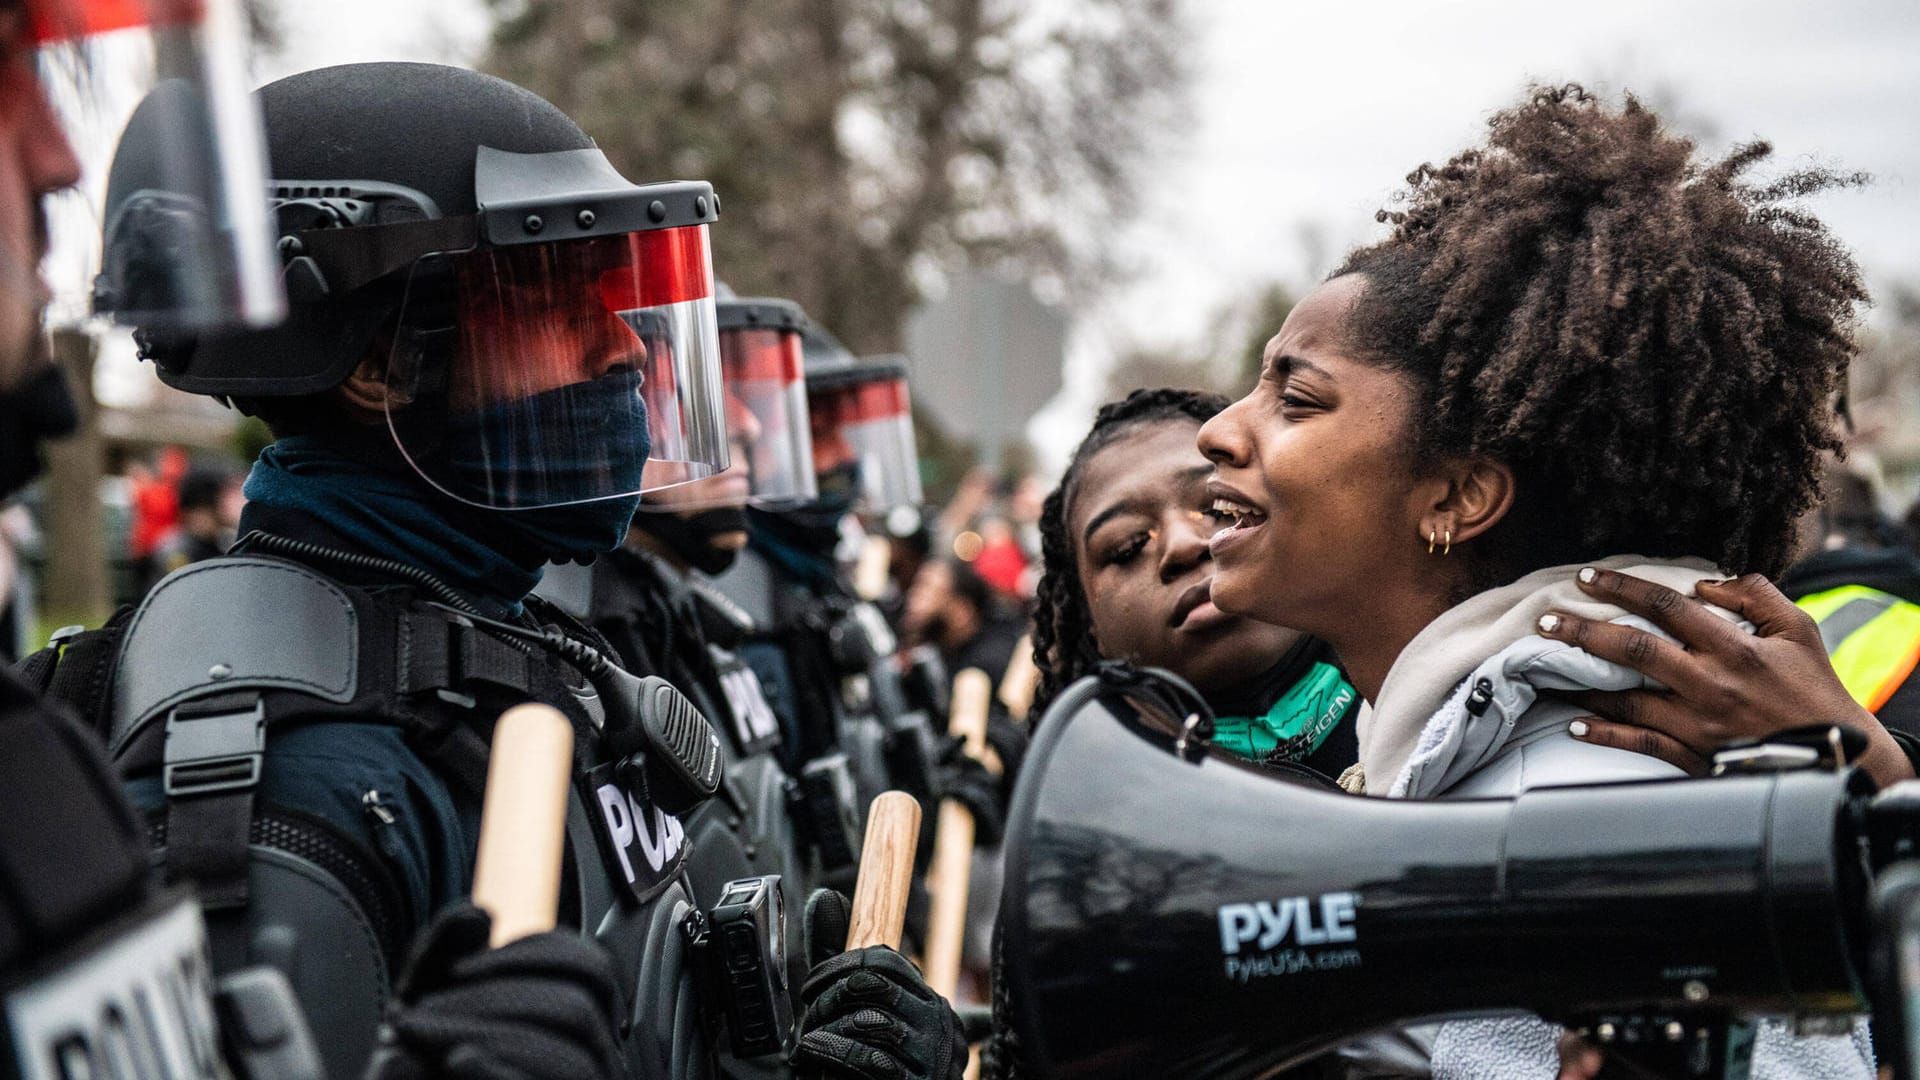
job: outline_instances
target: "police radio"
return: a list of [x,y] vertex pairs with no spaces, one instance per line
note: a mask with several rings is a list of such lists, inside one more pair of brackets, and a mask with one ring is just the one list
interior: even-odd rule
[[1083,679],[1048,711],[1017,785],[1008,830],[1002,927],[1007,991],[1026,1066],[1038,1075],[1255,1077],[1295,1065],[1369,1032],[1446,1016],[1528,1011],[1587,1034],[1623,1066],[1683,1078],[1744,1075],[1750,1017],[1790,1018],[1799,1033],[1834,1033],[1871,1009],[1883,1046],[1902,1045],[1902,1000],[1920,1000],[1920,780],[1877,791],[1861,772],[1812,768],[1682,780],[1534,789],[1509,799],[1413,802],[1355,797],[1269,771],[1206,745],[1207,724],[1170,697]]
[[793,1042],[792,990],[787,986],[785,904],[780,875],[768,875],[729,881],[717,903],[708,912],[693,912],[685,925],[710,1020],[723,1019],[730,1047],[735,1056],[746,1058],[790,1052]]
[[861,826],[858,816],[858,797],[850,763],[845,753],[835,751],[810,760],[790,782],[790,801],[796,828],[816,854],[822,876],[834,879],[849,877],[857,867],[861,853]]
[[[948,715],[948,677],[943,660],[931,645],[921,645],[900,654],[901,668],[897,674],[890,673],[900,707],[885,720],[884,758],[892,786],[930,805],[937,805],[939,792],[938,766],[947,747],[942,731],[936,727],[935,718]],[[918,850],[922,872],[931,858],[937,814],[924,816]]]
[[951,677],[941,656],[935,646],[922,644],[904,652],[900,677],[902,689],[910,708],[932,717],[943,717],[950,714],[949,693]]
[[627,782],[646,791],[651,803],[672,816],[684,813],[717,793],[724,779],[724,762],[718,736],[707,717],[675,687],[658,676],[635,676],[591,645],[555,629],[538,630],[433,603],[457,624],[482,626],[503,635],[532,642],[578,669],[593,687],[599,709],[604,712],[604,731],[609,752],[620,762],[619,771]]

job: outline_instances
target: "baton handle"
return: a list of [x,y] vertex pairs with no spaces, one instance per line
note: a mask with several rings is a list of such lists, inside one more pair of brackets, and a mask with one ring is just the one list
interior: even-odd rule
[[1014,721],[1025,722],[1031,720],[1029,714],[1041,673],[1034,659],[1031,635],[1025,635],[1019,641],[1004,673],[1000,684],[999,699]]
[[[923,968],[929,986],[944,997],[952,998],[957,989],[964,942],[966,913],[976,829],[970,810],[952,798],[941,801],[927,885],[929,896],[927,937]],[[952,689],[949,733],[962,739],[965,753],[977,760],[984,754],[986,729],[992,688],[990,677],[974,667],[957,673]]]
[[855,595],[866,601],[877,601],[885,595],[891,563],[891,544],[884,536],[869,535],[863,543],[851,574],[851,579]]
[[992,680],[986,673],[977,668],[962,669],[954,678],[950,706],[949,734],[963,738],[966,755],[978,760],[983,757],[986,747],[985,736],[992,693]]
[[506,711],[496,725],[491,750],[473,888],[473,902],[492,916],[490,944],[495,949],[526,935],[552,930],[556,924],[573,741],[572,726],[558,710],[542,704],[522,704]]
[[877,796],[870,805],[849,924],[846,949],[853,950],[881,944],[897,950],[901,944],[919,832],[921,809],[916,799],[902,791],[886,791]]

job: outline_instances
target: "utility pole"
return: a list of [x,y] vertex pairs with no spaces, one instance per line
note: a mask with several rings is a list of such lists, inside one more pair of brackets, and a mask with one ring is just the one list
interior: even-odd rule
[[110,611],[110,594],[99,492],[104,466],[104,446],[99,424],[99,409],[91,392],[97,347],[94,338],[76,327],[52,331],[52,357],[66,379],[79,416],[79,426],[71,437],[48,444],[44,532],[46,559],[42,610],[53,625],[80,623],[97,626]]

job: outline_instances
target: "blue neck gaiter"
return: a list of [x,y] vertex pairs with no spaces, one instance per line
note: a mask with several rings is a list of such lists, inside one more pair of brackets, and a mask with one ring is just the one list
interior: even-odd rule
[[[641,392],[645,376],[637,371],[622,371],[528,395],[474,411],[445,415],[430,441],[434,452],[414,455],[417,464],[458,496],[491,507],[571,507],[571,515],[582,522],[603,520],[616,532],[612,545],[591,550],[610,550],[619,543],[640,500],[636,493],[630,500],[596,498],[613,492],[639,492],[651,445],[647,411]],[[395,415],[402,444],[414,445],[416,437],[406,430],[406,414]]]
[[285,533],[294,521],[330,537],[294,536],[318,542],[338,541],[356,551],[418,567],[451,586],[487,614],[514,614],[539,580],[544,563],[595,554],[618,547],[639,497],[523,511],[486,510],[449,499],[413,474],[403,462],[375,460],[375,453],[357,453],[314,437],[288,437],[265,448],[243,487],[248,503],[239,528],[243,535],[255,528]]
[[801,506],[774,511],[755,507],[748,507],[749,546],[786,571],[790,577],[812,587],[825,588],[835,584],[839,571],[834,557],[840,538],[840,521],[851,512],[860,477],[859,464],[855,461],[818,474],[818,495],[810,502]]
[[837,580],[838,569],[833,556],[838,539],[838,523],[846,508],[823,507],[816,503],[803,508],[772,511],[748,507],[749,546],[780,568],[790,578],[814,589],[830,588]]

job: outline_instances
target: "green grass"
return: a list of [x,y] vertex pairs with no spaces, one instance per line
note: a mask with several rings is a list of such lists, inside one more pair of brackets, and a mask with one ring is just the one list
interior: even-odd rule
[[36,650],[45,647],[54,632],[63,627],[80,623],[90,629],[99,627],[111,615],[110,610],[90,613],[44,613],[37,619],[31,642],[32,648]]

